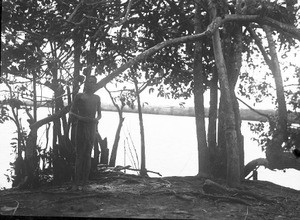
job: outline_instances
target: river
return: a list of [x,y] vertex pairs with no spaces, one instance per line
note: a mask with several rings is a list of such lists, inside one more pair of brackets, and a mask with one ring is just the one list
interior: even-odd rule
[[[153,171],[158,172],[164,176],[185,176],[197,174],[197,144],[194,117],[162,115],[147,114],[143,114],[145,131],[146,151],[146,169]],[[118,165],[130,165],[134,168],[134,163],[137,164],[136,153],[140,158],[140,139],[138,115],[134,113],[124,113],[125,120],[122,131],[116,163]],[[9,164],[14,158],[10,145],[12,138],[16,136],[14,123],[10,122],[6,122],[0,125],[1,150],[0,161],[0,188],[6,187],[7,188],[11,187],[11,183],[8,183],[4,174],[8,174]],[[281,171],[273,171],[261,167],[258,171],[258,179],[272,182],[284,186],[300,190],[300,172],[293,169],[287,169],[285,172]],[[98,129],[102,137],[107,137],[108,141],[108,146],[111,150],[118,122],[118,116],[116,112],[103,111],[101,120],[100,120]],[[257,143],[251,140],[252,134],[247,121],[242,121],[242,130],[245,140],[245,164],[250,161],[259,157],[265,157]],[[39,137],[38,142],[41,146],[45,146],[46,142],[45,137],[45,125],[39,131]],[[43,109],[37,114],[44,118],[48,114],[47,110]],[[22,125],[26,128],[27,124],[25,120]]]

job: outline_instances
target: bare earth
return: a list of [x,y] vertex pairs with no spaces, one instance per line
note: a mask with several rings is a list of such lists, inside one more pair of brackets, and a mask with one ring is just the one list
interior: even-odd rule
[[[119,173],[104,173],[95,178],[86,185],[82,190],[76,191],[70,189],[71,184],[66,184],[58,186],[44,186],[35,190],[24,190],[12,189],[0,191],[0,215],[0,220],[4,217],[35,216],[67,217],[128,218],[181,219],[242,219],[246,220],[255,219],[289,219],[300,220],[300,191],[279,186],[269,182],[259,181],[245,181],[240,188],[232,191],[216,192],[205,189],[203,185],[206,179],[192,176],[182,177],[148,178],[142,178],[138,176]],[[225,186],[224,182],[215,180],[213,181],[219,184]]]

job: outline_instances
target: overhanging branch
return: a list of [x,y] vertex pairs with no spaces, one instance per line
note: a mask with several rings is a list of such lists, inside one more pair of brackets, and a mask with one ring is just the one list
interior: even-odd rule
[[270,18],[266,17],[262,17],[258,15],[240,15],[235,14],[231,15],[226,15],[223,19],[218,17],[211,22],[206,31],[198,34],[185,36],[168,40],[160,43],[150,48],[127,62],[97,83],[95,90],[97,91],[103,87],[114,78],[120,74],[131,66],[145,59],[149,56],[154,54],[160,50],[166,47],[182,43],[193,42],[200,40],[205,37],[210,35],[218,28],[222,25],[227,22],[254,22],[262,24],[265,24],[290,34],[296,39],[300,40],[300,30],[292,26],[282,23]]
[[[185,36],[168,40],[160,43],[150,48],[127,62],[97,83],[95,90],[96,91],[100,89],[117,76],[130,67],[135,64],[141,61],[154,54],[160,50],[166,47],[178,44],[198,41],[205,37],[210,37],[214,31],[218,29],[222,25],[227,22],[255,22],[261,24],[265,24],[290,34],[296,39],[300,40],[300,30],[290,25],[285,24],[277,21],[268,17],[262,17],[258,15],[241,15],[233,14],[231,15],[226,15],[223,19],[219,17],[215,18],[207,28],[207,30],[203,32],[198,34]],[[37,129],[41,126],[55,119],[60,117],[65,114],[69,111],[70,106],[68,106],[59,112],[53,115],[39,121],[32,125],[30,129]],[[72,18],[72,14],[69,19],[70,21]]]

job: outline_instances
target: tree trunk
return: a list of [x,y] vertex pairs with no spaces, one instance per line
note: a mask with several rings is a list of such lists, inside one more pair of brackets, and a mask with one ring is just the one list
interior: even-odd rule
[[38,161],[36,145],[37,137],[37,130],[31,130],[28,136],[26,141],[25,154],[25,175],[27,178],[25,182],[21,187],[22,188],[35,188],[38,186],[39,182],[39,177],[38,172],[39,166],[38,168],[39,161]]
[[[229,186],[235,186],[240,184],[240,170],[239,149],[237,143],[237,136],[233,106],[229,84],[227,71],[223,54],[219,30],[217,29],[213,34],[212,38],[215,60],[218,72],[219,79],[221,88],[221,93],[224,97],[226,109],[225,114],[225,133],[226,141],[227,163],[227,175],[226,179]],[[211,7],[212,5],[211,11],[213,19],[216,17],[216,9],[213,2],[211,0]]]
[[79,28],[74,34],[74,68],[73,79],[74,77],[73,86],[73,99],[78,92],[79,92],[80,86],[80,73],[81,67],[80,58],[82,51],[81,49],[83,36],[83,30]]
[[[218,77],[216,69],[214,69],[213,76],[210,82],[210,100],[209,113],[208,136],[208,147],[209,151],[210,167],[210,173],[215,177],[222,178],[226,179],[226,176],[222,176],[222,174],[226,173],[226,159],[225,152],[221,154],[220,150],[217,145],[217,129],[218,107]],[[223,160],[224,160],[223,167],[221,163],[219,162]],[[222,173],[222,166],[224,170]],[[225,150],[225,143],[224,145],[223,144]]]
[[[244,179],[243,171],[244,167],[244,148],[243,137],[241,131],[241,118],[239,108],[239,104],[237,98],[235,94],[235,89],[238,78],[240,74],[240,70],[242,65],[242,26],[238,24],[234,24],[234,29],[230,28],[232,33],[228,33],[230,41],[228,46],[230,49],[228,50],[230,54],[227,54],[228,59],[226,65],[228,68],[228,72],[229,84],[233,105],[233,109],[235,117],[235,124],[237,136],[237,142],[239,150],[240,166],[241,179]],[[237,13],[239,13],[239,3],[237,3]],[[235,42],[234,45],[230,42]]]
[[101,150],[100,163],[101,164],[108,164],[109,152],[109,150],[107,146],[107,138],[102,139],[100,135],[99,138],[101,139],[99,139],[100,141],[99,142]]
[[[61,175],[62,171],[65,167],[60,166],[60,154],[59,149],[61,144],[62,145],[64,141],[63,140],[61,128],[61,123],[60,118],[58,118],[53,121],[53,138],[52,142],[53,152],[53,179],[55,183],[61,182]],[[57,57],[55,47],[56,43],[52,41],[51,45],[52,55],[54,59],[51,70],[53,78],[52,79],[52,89],[54,92],[54,96],[55,100],[54,105],[54,112],[56,113],[63,109],[63,102],[61,96],[63,94],[63,90],[58,81],[58,69],[57,60],[56,62]]]
[[209,149],[212,149],[212,151],[215,151],[217,146],[217,127],[218,107],[218,80],[217,71],[214,71],[213,77],[212,78],[210,82],[210,98],[209,115],[208,134],[208,145]]
[[224,96],[221,91],[219,104],[218,119],[218,143],[217,148],[216,155],[212,156],[215,158],[215,163],[212,168],[213,168],[213,173],[214,177],[226,179],[227,167],[227,161],[226,140],[225,131],[226,127],[225,122],[226,124],[226,105],[225,96]]
[[137,80],[134,75],[134,77],[135,93],[137,98],[138,108],[139,122],[140,126],[141,144],[141,166],[140,175],[143,176],[149,176],[147,175],[146,164],[146,160],[145,143],[145,138],[143,121],[142,110],[140,96],[138,85],[138,81]]
[[[195,42],[194,65],[193,75],[194,81],[194,98],[195,114],[196,126],[198,146],[198,175],[205,176],[209,176],[210,171],[209,166],[210,168],[209,159],[209,153],[207,145],[206,136],[205,122],[204,103],[203,92],[204,94],[204,87],[203,78],[204,76],[202,62],[202,41]],[[201,12],[198,4],[196,4],[195,25],[195,34],[202,33],[203,29],[201,22]]]
[[109,166],[114,167],[115,165],[117,153],[120,137],[120,135],[123,123],[125,119],[126,118],[123,118],[122,114],[122,110],[120,110],[122,109],[118,110],[119,116],[119,122],[118,127],[116,132],[114,141],[111,153],[110,161],[109,162]]
[[[81,66],[80,59],[82,51],[82,48],[81,50],[83,35],[82,37],[83,30],[80,28],[74,32],[73,41],[74,39],[74,65],[73,82],[73,86],[72,84],[73,89],[72,96],[72,100],[74,100],[75,95],[79,92],[80,88],[80,74]],[[72,123],[68,125],[72,127],[68,128],[71,130],[71,135],[70,140],[71,138],[72,145],[75,146],[75,132],[76,130],[75,123]],[[74,151],[75,151],[75,147],[74,146]]]
[[[20,183],[20,188],[36,188],[39,184],[39,172],[38,174],[39,168],[39,159],[37,156],[37,143],[36,145],[37,139],[37,129],[31,129],[28,135],[26,140],[25,153],[24,166],[25,164],[25,178],[21,184]],[[34,123],[35,123],[36,119],[30,114],[29,109],[27,109],[26,112],[29,118],[29,120],[28,121],[30,125]],[[32,112],[36,112],[36,108],[35,110]],[[36,93],[33,94],[36,95]]]
[[268,41],[271,59],[271,63],[270,68],[273,74],[275,82],[276,87],[276,91],[278,106],[278,129],[282,131],[286,137],[287,133],[287,111],[285,98],[284,93],[283,81],[282,79],[280,67],[278,59],[274,40],[273,40],[271,28],[267,26],[263,26],[263,28],[266,33],[266,37]]
[[277,126],[274,130],[273,137],[268,144],[266,150],[266,157],[269,163],[268,165],[270,169],[280,169],[291,168],[300,169],[300,161],[295,158],[290,152],[284,152],[282,145],[287,139],[287,111],[285,98],[284,94],[284,90],[280,67],[278,59],[274,40],[273,40],[271,28],[267,26],[263,26],[264,31],[265,31],[268,42],[269,48],[269,53],[271,58],[268,63],[271,70],[273,74],[275,82],[277,99],[278,107],[278,121]]

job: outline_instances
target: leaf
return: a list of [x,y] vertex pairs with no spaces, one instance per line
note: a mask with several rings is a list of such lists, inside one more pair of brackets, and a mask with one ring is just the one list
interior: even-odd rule
[[154,88],[150,88],[149,90],[149,94],[153,93],[154,92]]

